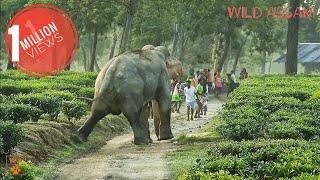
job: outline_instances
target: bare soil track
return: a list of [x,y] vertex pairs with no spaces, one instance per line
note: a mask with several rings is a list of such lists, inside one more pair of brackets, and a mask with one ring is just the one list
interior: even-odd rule
[[[127,134],[116,137],[109,141],[98,151],[76,160],[70,164],[65,165],[60,168],[59,174],[56,179],[61,180],[95,180],[106,179],[104,180],[113,179],[121,180],[132,179],[146,180],[167,179],[171,179],[170,171],[167,164],[166,154],[172,151],[175,151],[177,147],[170,141],[156,141],[155,135],[151,135],[155,142],[145,146],[137,146],[132,144],[132,134]],[[215,99],[209,100],[207,115],[193,121],[186,121],[186,109],[183,105],[180,114],[172,113],[172,126],[173,132],[176,137],[181,134],[186,134],[198,131],[206,124],[210,121],[212,117],[216,115],[223,103],[222,101]]]

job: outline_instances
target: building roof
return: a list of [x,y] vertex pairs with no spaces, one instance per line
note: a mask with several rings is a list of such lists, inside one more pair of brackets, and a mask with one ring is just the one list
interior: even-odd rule
[[[305,63],[320,63],[320,43],[299,43],[298,46],[298,63],[304,64]],[[275,60],[275,62],[282,63],[286,62],[286,53]]]

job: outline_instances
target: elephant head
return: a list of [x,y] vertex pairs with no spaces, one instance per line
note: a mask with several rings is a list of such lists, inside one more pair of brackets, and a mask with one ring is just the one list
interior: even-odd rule
[[170,78],[173,79],[181,78],[183,76],[184,72],[182,64],[180,61],[171,57],[166,60],[167,73],[168,72]]
[[154,50],[156,48],[152,45],[147,45],[143,46],[141,50]]
[[159,46],[155,47],[152,45],[145,45],[141,50],[147,51],[148,50],[157,50],[161,52],[161,53],[165,55],[166,59],[166,63],[167,71],[169,75],[170,78],[173,79],[181,78],[184,72],[182,64],[179,60],[175,59],[174,58],[170,56],[170,53],[168,49],[164,46]]
[[165,59],[169,58],[170,57],[170,53],[168,49],[164,46],[158,46],[153,49],[160,51],[165,57]]

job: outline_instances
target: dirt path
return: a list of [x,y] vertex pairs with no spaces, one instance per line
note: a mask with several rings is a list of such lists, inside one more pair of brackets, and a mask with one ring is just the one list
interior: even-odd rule
[[[170,179],[170,172],[167,165],[166,154],[167,153],[176,149],[173,143],[169,141],[162,141],[160,142],[156,141],[152,144],[144,146],[136,146],[131,143],[133,135],[131,134],[124,134],[126,135],[119,136],[107,142],[108,143],[98,151],[87,156],[76,160],[71,164],[66,165],[60,168],[59,176],[55,179],[62,180],[82,180],[111,179],[140,179],[138,180]],[[199,131],[201,127],[208,123],[212,117],[216,114],[224,102],[214,99],[209,102],[207,115],[193,121],[189,122],[186,121],[186,108],[182,105],[181,114],[172,113],[172,129],[175,136],[182,134]],[[155,135],[152,135],[152,139],[156,139]]]

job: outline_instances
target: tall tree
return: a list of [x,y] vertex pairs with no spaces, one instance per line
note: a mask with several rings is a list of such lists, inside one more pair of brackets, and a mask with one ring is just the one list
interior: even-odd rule
[[96,53],[98,38],[98,30],[96,27],[94,30],[93,40],[92,49],[91,58],[90,62],[89,71],[94,71],[94,68],[96,60]]
[[237,43],[238,46],[236,51],[234,64],[233,65],[233,71],[236,71],[237,66],[242,52],[247,41],[250,34],[249,32],[248,34],[244,35],[244,36],[241,40],[240,38],[240,42]]
[[140,1],[139,8],[135,16],[135,23],[133,24],[132,31],[132,42],[129,48],[138,49],[147,44],[151,44],[156,46],[161,45],[166,42],[172,41],[172,35],[173,29],[172,27],[174,23],[174,12],[172,8],[172,1]]
[[[294,17],[288,20],[288,25],[287,44],[287,53],[285,67],[285,73],[289,75],[293,75],[297,74],[297,69],[298,59],[297,55],[298,53],[298,49],[299,29],[299,16],[293,16]],[[300,5],[300,0],[290,0],[290,5],[291,7],[290,12],[294,15],[296,10]]]
[[174,23],[173,28],[173,35],[174,35],[172,48],[171,55],[174,56],[176,55],[178,45],[179,35],[179,31],[178,27],[179,29],[178,23]]
[[116,30],[115,30],[113,34],[112,44],[111,47],[109,55],[109,59],[112,59],[114,56],[114,54],[116,46],[118,40],[118,36]]
[[123,0],[122,4],[126,7],[126,18],[125,25],[124,25],[121,39],[119,51],[119,55],[120,53],[124,53],[126,51],[129,39],[129,34],[131,30],[131,28],[133,21],[134,16],[138,8],[140,0]]
[[87,0],[81,1],[67,0],[62,1],[56,1],[57,5],[62,8],[66,10],[71,16],[74,21],[81,36],[87,36],[93,38],[89,40],[91,45],[88,49],[90,55],[89,66],[88,71],[94,71],[94,69],[99,70],[97,59],[97,49],[99,38],[102,33],[108,32],[109,27],[114,23],[114,19],[118,12],[118,6],[117,1],[113,0],[104,1],[96,0]]

